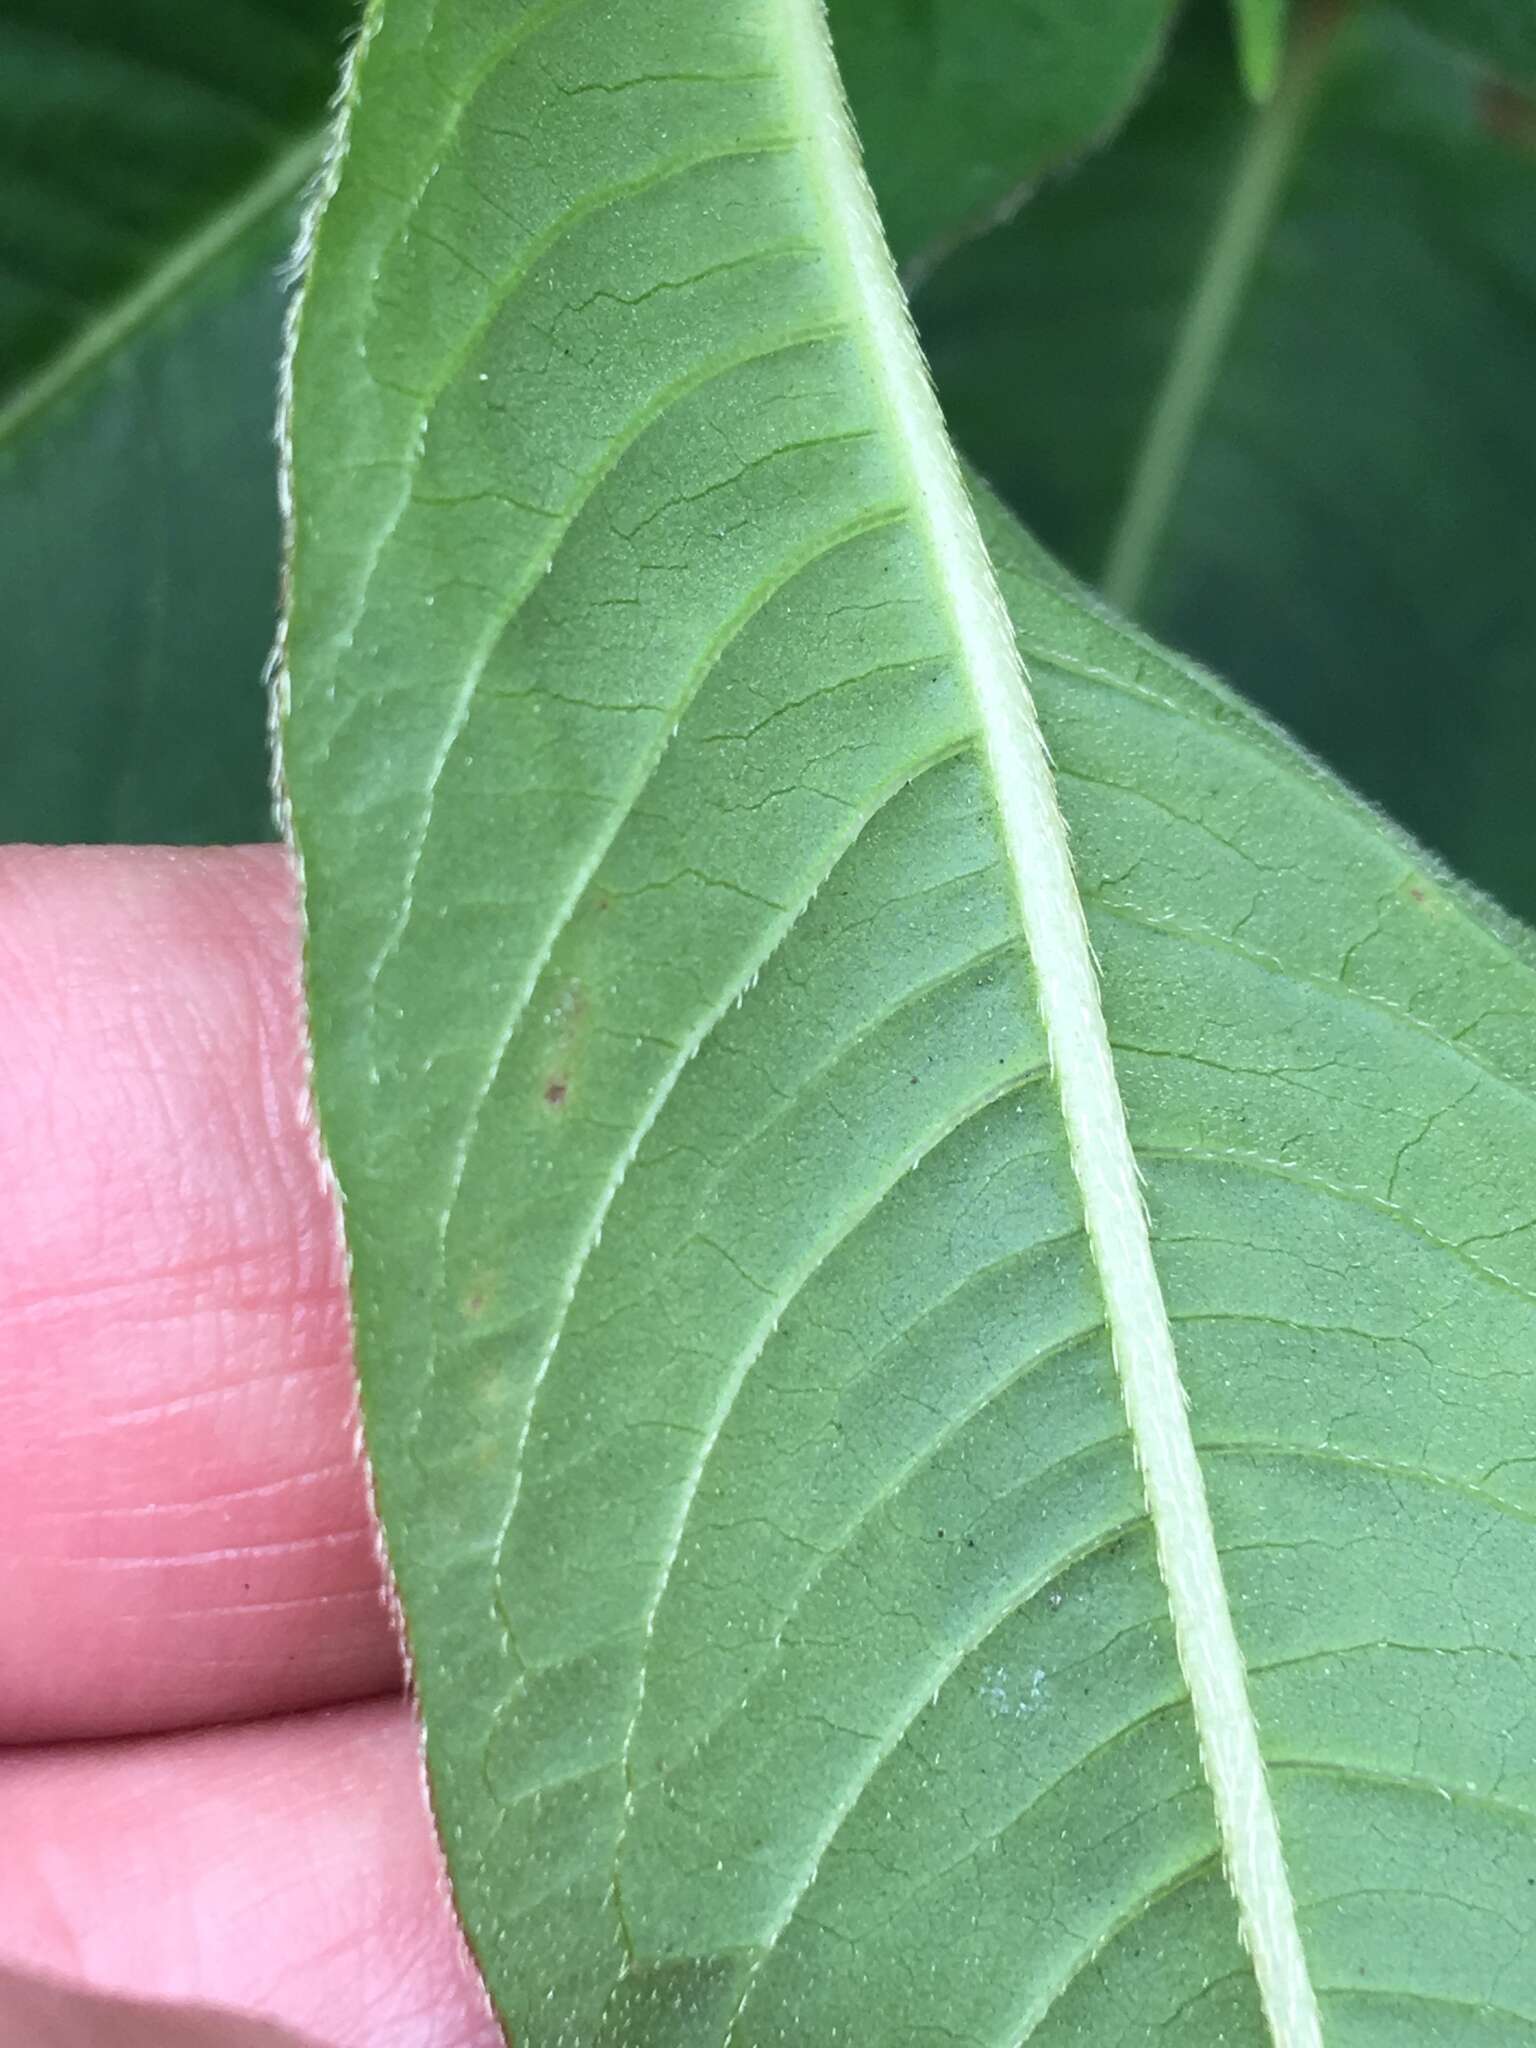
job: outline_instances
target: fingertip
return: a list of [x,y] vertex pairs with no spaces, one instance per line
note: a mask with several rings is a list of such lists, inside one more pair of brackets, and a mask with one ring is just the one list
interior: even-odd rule
[[494,2048],[501,2040],[455,1919],[425,1797],[418,1730],[404,1701],[321,1711],[238,1728],[24,1752],[0,1761],[0,1803],[6,1819],[7,1856],[0,1860],[0,1926],[12,1961],[116,1998],[227,2004],[338,2048]]

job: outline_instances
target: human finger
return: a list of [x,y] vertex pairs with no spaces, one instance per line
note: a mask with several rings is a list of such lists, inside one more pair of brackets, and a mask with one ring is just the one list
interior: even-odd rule
[[191,1725],[374,1694],[401,1681],[354,1431],[347,1317],[336,1211],[306,1118],[293,881],[283,850],[9,849],[0,855],[0,1171],[6,1191],[0,1272],[0,1741],[106,1735]]

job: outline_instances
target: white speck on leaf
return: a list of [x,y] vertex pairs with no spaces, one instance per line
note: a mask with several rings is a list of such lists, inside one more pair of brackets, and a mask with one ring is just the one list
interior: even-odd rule
[[1047,1673],[1043,1667],[1036,1667],[1031,1674],[1026,1689],[1015,1691],[1011,1685],[1007,1667],[991,1667],[984,1672],[980,1696],[988,1711],[996,1718],[1027,1717],[1044,1704]]

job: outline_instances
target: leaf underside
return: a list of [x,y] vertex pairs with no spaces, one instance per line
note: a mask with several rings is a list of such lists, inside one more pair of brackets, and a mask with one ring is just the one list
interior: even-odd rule
[[[360,10],[352,0],[20,0],[0,0],[0,601],[6,653],[20,684],[0,704],[0,838],[33,840],[236,841],[272,835],[263,675],[277,611],[279,536],[271,421],[282,321],[281,263],[293,239],[299,189],[314,167],[341,40]],[[956,0],[925,21],[899,0],[838,0],[835,16],[900,257],[955,239],[1049,166],[1104,136],[1144,78],[1159,43],[1170,0],[1119,0],[1084,15],[1044,0],[1010,9],[1000,52],[992,0]]]
[[[776,0],[390,4],[359,68],[346,163],[321,227],[295,353],[286,777],[305,874],[317,1101],[347,1208],[367,1436],[415,1658],[434,1797],[461,1910],[500,2010],[522,2044],[1245,2043],[1268,2038],[1239,1934],[1110,1352],[987,765],[920,512],[810,164]],[[1052,750],[1301,1929],[1330,2044],[1536,2040],[1536,1770],[1531,1745],[1536,1446],[1527,1378],[1536,1318],[1536,997],[1530,963],[1469,900],[1219,688],[1096,610],[986,502],[983,518]]]

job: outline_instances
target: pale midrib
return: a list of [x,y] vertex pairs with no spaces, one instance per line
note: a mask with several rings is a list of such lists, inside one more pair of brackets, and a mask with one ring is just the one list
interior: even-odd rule
[[0,443],[14,436],[73,387],[103,367],[130,337],[147,327],[256,226],[294,201],[323,159],[325,133],[319,128],[287,147],[256,180],[202,224],[167,247],[161,257],[135,283],[91,318],[56,355],[39,367],[0,408]]
[[910,477],[916,523],[929,544],[983,739],[1096,1269],[1231,1886],[1275,2048],[1321,2048],[1321,2025],[1295,1909],[1159,1280],[1064,823],[1017,644],[932,391],[858,156],[838,77],[822,0],[784,0],[786,62],[803,117],[807,156],[818,178],[829,249],[841,253],[874,374]]

